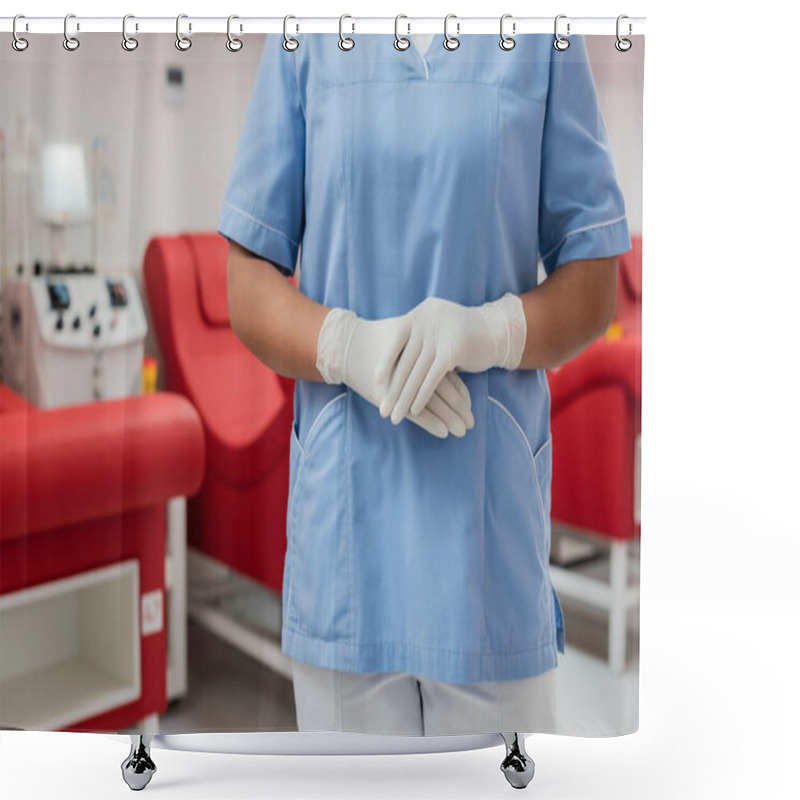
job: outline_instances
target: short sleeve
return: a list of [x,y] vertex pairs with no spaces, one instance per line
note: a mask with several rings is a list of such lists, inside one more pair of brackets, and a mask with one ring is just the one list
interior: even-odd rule
[[551,46],[550,72],[542,144],[539,214],[539,251],[546,273],[550,274],[558,267],[571,260],[610,257],[628,251],[631,246],[623,196],[618,183],[606,130],[599,106],[585,40],[580,36],[572,36],[568,50],[560,52]]
[[305,122],[297,76],[296,53],[285,51],[281,45],[283,37],[277,34],[267,34],[252,89],[217,228],[219,233],[229,240],[234,240],[250,251],[278,265],[290,275],[294,274],[305,222],[304,205]]

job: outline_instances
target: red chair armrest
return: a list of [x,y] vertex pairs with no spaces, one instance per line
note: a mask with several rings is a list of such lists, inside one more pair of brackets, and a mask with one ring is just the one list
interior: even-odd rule
[[51,409],[0,415],[0,540],[8,539],[163,502],[174,495],[192,495],[199,490],[204,474],[205,447],[202,425],[196,410],[186,398],[171,392],[158,393]]
[[551,395],[551,414],[570,402],[576,395],[581,394],[596,386],[613,384],[622,385],[630,394],[634,400],[641,400],[641,334],[635,334],[616,340],[598,339],[577,356],[556,370],[549,370],[547,374]]
[[8,413],[13,413],[36,408],[27,399],[20,395],[4,384],[0,383],[0,415]]

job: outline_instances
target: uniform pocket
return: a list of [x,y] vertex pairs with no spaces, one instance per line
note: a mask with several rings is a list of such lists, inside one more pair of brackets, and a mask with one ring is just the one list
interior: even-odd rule
[[292,521],[297,474],[304,451],[300,444],[297,429],[297,422],[293,419],[290,435],[289,486],[289,494],[286,519],[286,530],[287,546],[283,577],[283,600],[287,610],[293,609],[293,572],[291,565],[293,559],[294,541],[292,530]]
[[490,395],[489,400],[489,426],[487,447],[490,470],[494,476],[503,480],[504,486],[498,488],[507,498],[529,514],[529,534],[538,538],[545,549],[539,548],[540,555],[549,556],[549,538],[550,490],[552,466],[552,441],[550,437],[534,452],[529,440],[522,427],[506,406]]
[[[552,590],[549,572],[549,520],[550,438],[534,452],[521,425],[501,402],[489,395],[487,426],[487,450],[485,535],[486,585],[495,588],[487,595],[488,617],[494,621],[493,628],[487,631],[492,649],[501,652],[518,652],[542,648],[554,638]],[[509,613],[509,608],[517,609],[516,613]]]
[[548,578],[550,582],[552,598],[552,616],[556,633],[557,647],[560,652],[564,653],[564,622],[561,604],[549,574],[549,559],[551,544],[551,522],[550,518],[551,506],[552,458],[552,437],[548,438],[534,456],[534,464],[539,492],[544,515],[545,535],[548,569]]
[[289,583],[287,623],[304,633],[325,639],[341,638],[349,633],[351,609],[350,597],[351,569],[350,559],[351,533],[347,524],[349,495],[347,489],[346,441],[347,393],[343,392],[329,401],[315,419],[302,446],[293,425],[292,444],[295,471],[288,514]]
[[550,542],[551,483],[552,479],[552,439],[550,435],[533,456],[533,463],[543,520],[543,526],[546,537],[546,549],[549,564]]

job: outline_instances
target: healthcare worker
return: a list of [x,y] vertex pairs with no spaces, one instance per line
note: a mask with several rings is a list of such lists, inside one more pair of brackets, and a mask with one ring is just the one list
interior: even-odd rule
[[[552,35],[520,35],[513,50],[502,50],[495,35],[463,35],[456,50],[443,48],[441,36],[398,51],[392,35],[356,35],[353,50],[342,51],[338,34],[308,34],[292,52],[279,34],[266,37],[217,229],[230,241],[228,288],[232,327],[245,344],[271,369],[295,379],[283,600],[282,649],[293,661],[298,728],[420,735],[554,731],[557,652],[564,652],[564,617],[549,575],[551,456],[549,393],[545,372],[577,354],[609,326],[615,307],[617,256],[631,247],[626,218],[584,41],[576,35],[563,53],[554,49]],[[299,292],[284,279],[299,269]],[[548,279],[538,284],[538,256]]]

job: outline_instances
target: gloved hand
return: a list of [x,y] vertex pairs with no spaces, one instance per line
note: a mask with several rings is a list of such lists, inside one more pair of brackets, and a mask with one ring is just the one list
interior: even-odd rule
[[[376,380],[376,363],[388,351],[400,353],[411,331],[410,319],[405,315],[377,320],[366,320],[359,317],[351,310],[335,307],[326,314],[318,339],[316,367],[327,384],[344,383],[377,407],[389,384]],[[428,399],[416,413],[407,415],[410,420],[435,436],[445,439],[449,432],[461,438],[474,424],[471,408],[471,400],[467,386],[456,373],[444,374],[433,388]]]
[[[425,406],[444,375],[456,369],[468,372],[481,372],[493,367],[516,369],[521,361],[527,334],[527,325],[521,299],[508,291],[500,299],[477,306],[469,307],[436,297],[428,297],[406,315],[411,321],[411,333],[398,359],[400,338],[392,340],[381,356],[375,376],[378,383],[390,378],[389,388],[380,401],[379,409],[383,418],[391,414],[392,423],[398,424],[406,414],[416,414]],[[393,364],[395,371],[389,376]]]

